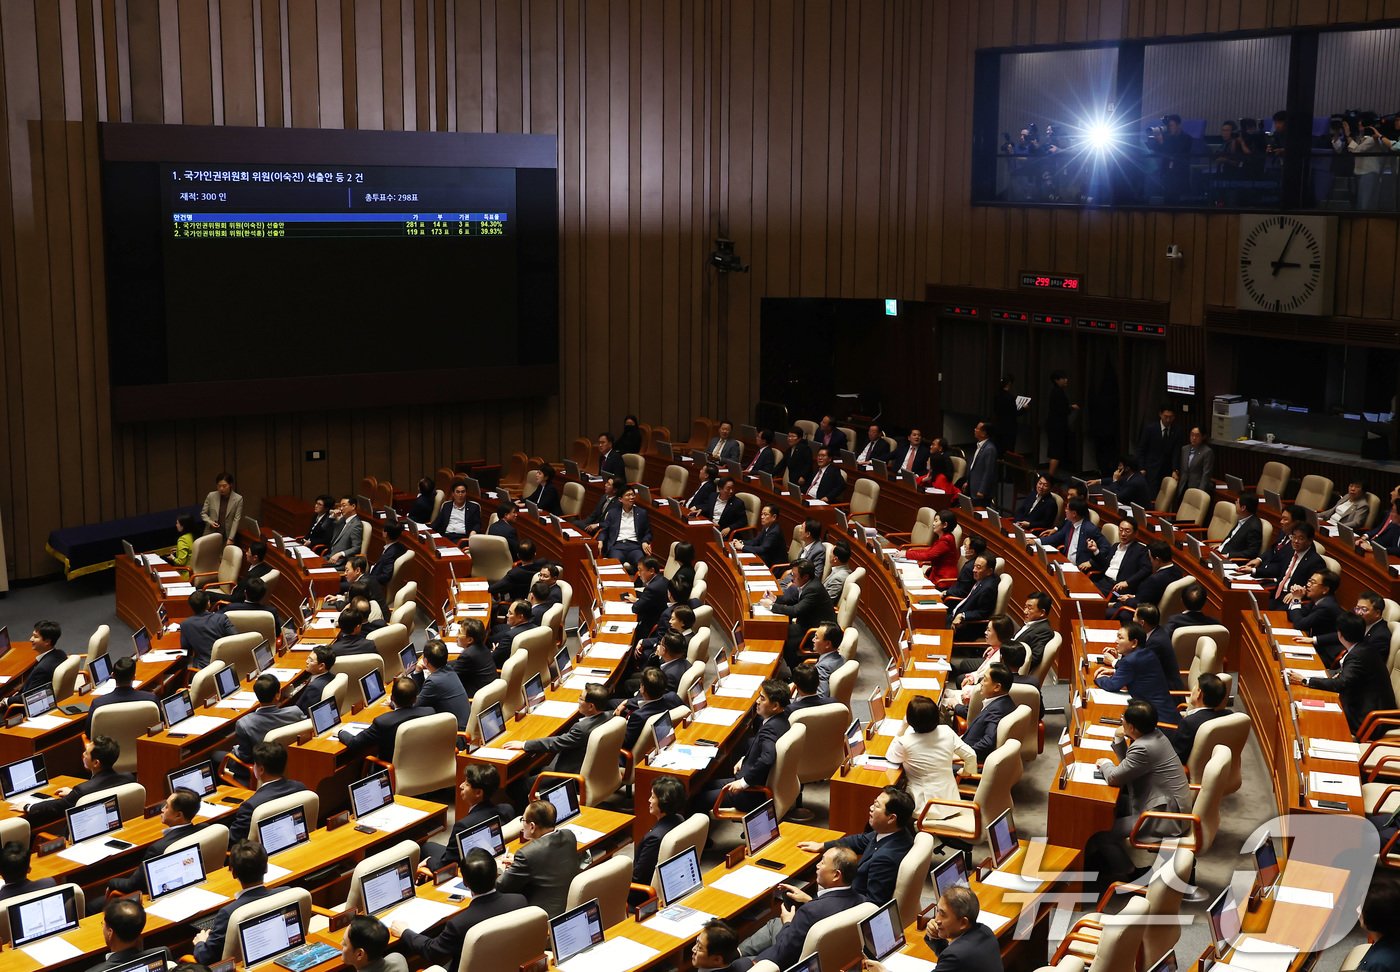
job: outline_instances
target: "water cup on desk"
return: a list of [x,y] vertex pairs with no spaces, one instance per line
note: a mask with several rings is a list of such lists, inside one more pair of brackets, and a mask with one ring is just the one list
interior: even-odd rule
[[1265,437],[1265,441],[1270,444],[1276,443],[1276,436],[1272,433],[1268,433]]

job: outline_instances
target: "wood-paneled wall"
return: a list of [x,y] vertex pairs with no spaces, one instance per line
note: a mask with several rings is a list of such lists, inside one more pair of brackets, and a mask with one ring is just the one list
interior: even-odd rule
[[[680,429],[697,413],[747,415],[756,392],[758,307],[761,296],[919,297],[930,282],[1008,288],[1023,266],[1082,272],[1093,294],[1171,301],[1173,322],[1199,323],[1206,305],[1229,304],[1235,219],[1225,216],[972,208],[968,202],[973,50],[980,48],[1400,17],[1400,0],[734,0],[0,0],[0,341],[5,389],[0,396],[0,500],[18,578],[52,572],[43,548],[49,530],[200,500],[218,470],[235,470],[245,497],[342,489],[369,471],[408,484],[443,461],[468,455],[501,456],[516,446],[556,455],[572,437],[616,424],[626,410]],[[560,147],[562,385],[556,389],[523,389],[520,400],[481,406],[393,409],[392,396],[351,389],[319,413],[198,424],[181,420],[174,400],[170,421],[120,427],[110,422],[95,125],[100,121],[557,133]],[[1339,314],[1399,317],[1397,222],[1377,219],[1342,223]],[[730,236],[753,271],[720,279],[704,266],[713,238]],[[1173,241],[1188,257],[1175,265],[1160,258]],[[329,462],[303,463],[309,448],[326,448]]]

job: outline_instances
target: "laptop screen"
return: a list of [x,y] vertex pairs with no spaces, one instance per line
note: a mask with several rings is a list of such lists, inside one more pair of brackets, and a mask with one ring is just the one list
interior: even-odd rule
[[111,677],[112,669],[112,664],[109,653],[103,653],[92,660],[89,666],[89,675],[94,686],[103,684]]
[[743,821],[745,839],[748,855],[754,855],[780,837],[778,823],[774,810],[774,801],[768,800],[747,814]]
[[692,846],[663,862],[658,867],[660,882],[660,895],[663,905],[670,906],[682,898],[703,886],[697,850]]
[[572,819],[580,814],[578,784],[576,779],[568,778],[562,783],[543,791],[539,795],[539,799],[547,800],[556,808],[556,826]]
[[200,847],[196,845],[174,850],[143,863],[148,891],[152,899],[202,882],[205,877]]
[[226,666],[218,671],[215,675],[215,684],[220,699],[228,698],[239,690],[240,683],[236,669]]
[[1257,879],[1259,889],[1266,889],[1272,886],[1278,879],[1280,872],[1276,851],[1272,840],[1265,837],[1254,852],[1258,872]]
[[284,952],[303,944],[305,936],[298,905],[293,904],[285,908],[262,914],[241,922],[238,929],[245,968],[251,968],[276,957]]
[[100,837],[120,829],[122,825],[117,797],[113,796],[103,800],[81,805],[66,811],[71,839],[74,844],[96,837]]
[[1208,908],[1208,918],[1212,935],[1217,947],[1217,952],[1222,951],[1232,943],[1241,931],[1241,919],[1238,903],[1231,887],[1227,885]]
[[257,645],[254,649],[253,654],[255,665],[258,672],[264,672],[273,667],[274,661],[274,652],[272,647],[264,640]]
[[572,668],[572,661],[567,645],[560,648],[555,655],[553,665],[554,673],[556,677],[564,677]]
[[860,922],[859,926],[864,953],[872,960],[879,961],[903,947],[905,941],[899,919],[897,903],[894,899],[883,905],[871,916]]
[[862,726],[859,719],[854,719],[846,731],[846,743],[848,754],[853,757],[864,754],[865,748],[865,741]]
[[386,692],[382,676],[379,670],[372,669],[360,678],[360,685],[366,706],[372,706],[385,696]]
[[319,735],[340,724],[340,715],[336,700],[333,696],[310,705],[309,714],[313,723],[313,730],[315,734]]
[[604,939],[599,900],[595,898],[548,921],[553,947],[555,965],[559,965],[594,945],[601,943]]
[[402,668],[405,672],[413,670],[417,663],[417,651],[414,645],[410,644],[402,649],[399,654],[401,662]]
[[193,712],[193,707],[188,690],[182,690],[169,696],[161,701],[162,714],[167,728],[172,728],[181,721],[189,717]]
[[469,851],[476,848],[482,848],[493,857],[500,857],[505,851],[501,821],[499,816],[493,816],[489,820],[460,832],[458,836],[458,850],[459,860],[464,860]]
[[0,792],[6,800],[21,794],[40,788],[48,783],[48,778],[45,760],[42,754],[8,764],[0,768]]
[[727,650],[721,649],[717,655],[715,661],[717,682],[723,680],[729,672],[729,658]]
[[505,731],[505,719],[501,702],[496,702],[484,709],[479,716],[479,726],[483,745],[488,745]]
[[218,788],[214,777],[212,761],[206,760],[191,766],[174,771],[167,775],[167,782],[170,792],[180,789],[189,789],[202,797],[213,794]]
[[415,896],[413,869],[409,858],[404,858],[374,871],[362,877],[362,893],[365,911],[369,914],[377,914]]
[[303,622],[308,622],[313,619],[315,612],[311,600],[308,598],[301,601],[299,607],[300,612]]
[[167,953],[165,949],[157,949],[129,962],[111,968],[107,972],[166,972],[166,959]]
[[259,823],[257,839],[263,844],[265,851],[269,857],[308,841],[309,837],[304,807],[298,806],[262,819]]
[[51,894],[9,906],[7,909],[13,947],[18,948],[45,937],[77,928],[79,918],[74,887],[68,886],[56,890]]
[[528,679],[524,687],[525,708],[532,708],[544,700],[545,696],[544,682],[538,673]]
[[350,799],[356,818],[361,817],[393,802],[394,795],[387,771],[382,771],[350,785]]
[[933,877],[938,897],[942,897],[947,890],[955,886],[968,886],[969,882],[965,855],[959,852],[953,854],[933,870]]
[[662,712],[657,717],[653,727],[653,733],[656,750],[664,749],[675,742],[676,734],[669,712]]
[[27,718],[36,718],[56,708],[56,701],[51,686],[44,686],[25,693],[23,697]]
[[994,868],[999,868],[1017,851],[1019,846],[1010,807],[990,823],[988,830]]
[[147,629],[143,626],[133,633],[132,637],[134,653],[135,657],[139,659],[151,649],[151,641]]
[[284,652],[293,649],[299,641],[297,625],[290,620],[283,625],[281,631],[282,643]]

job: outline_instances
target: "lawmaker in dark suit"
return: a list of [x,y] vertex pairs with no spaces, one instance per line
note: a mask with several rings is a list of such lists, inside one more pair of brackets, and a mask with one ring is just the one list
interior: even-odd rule
[[107,948],[103,961],[89,968],[86,972],[102,972],[123,967],[144,957],[152,957],[157,954],[168,963],[170,956],[166,948],[148,949],[143,947],[142,936],[146,922],[146,912],[138,897],[134,899],[109,899],[104,909],[103,935]]
[[1375,545],[1380,547],[1391,556],[1400,557],[1400,496],[1392,500],[1391,510],[1386,519],[1379,526],[1357,542],[1357,552],[1369,553]]
[[480,505],[468,499],[468,487],[464,482],[458,481],[453,484],[449,499],[440,508],[431,525],[432,530],[455,542],[468,538],[474,533],[480,532],[482,520]]
[[1337,694],[1351,731],[1355,736],[1368,715],[1375,711],[1396,709],[1396,702],[1386,667],[1386,654],[1368,648],[1362,641],[1366,633],[1364,619],[1354,614],[1343,614],[1337,620],[1337,633],[1342,649],[1335,673],[1324,677],[1304,677],[1290,671],[1288,677],[1290,683]]
[[831,464],[831,453],[824,447],[816,452],[816,467],[811,473],[809,482],[804,485],[803,496],[808,499],[818,499],[828,503],[835,502],[843,493],[846,485],[844,477],[840,470]]
[[411,677],[401,676],[394,679],[390,697],[392,710],[374,718],[368,728],[355,735],[343,728],[337,737],[352,756],[361,753],[368,753],[386,761],[392,761],[398,729],[405,723],[414,719],[434,714],[433,709],[417,705],[419,687]]
[[444,843],[432,842],[423,845],[423,857],[417,874],[425,880],[432,880],[435,872],[451,866],[460,866],[458,839],[461,834],[496,817],[504,823],[513,819],[516,814],[511,804],[491,804],[489,799],[501,789],[499,773],[490,763],[468,763],[465,769],[463,781],[458,787],[460,813]]
[[552,467],[546,464],[538,468],[541,478],[538,486],[532,493],[525,497],[527,501],[532,502],[540,509],[557,516],[562,516],[559,490],[553,485],[554,471]]
[[28,876],[31,863],[30,844],[11,840],[0,847],[0,886],[0,901],[37,891],[46,890],[57,886],[57,880],[53,877],[46,877],[30,880]]
[[788,445],[787,453],[775,469],[774,478],[785,476],[791,484],[798,485],[805,481],[811,472],[813,464],[813,454],[810,445],[801,429],[794,427],[788,431],[787,441]]
[[383,590],[387,590],[391,580],[395,564],[398,558],[408,551],[400,539],[405,529],[401,522],[390,522],[384,528],[387,542],[369,573],[369,577]]
[[607,687],[600,683],[592,683],[585,688],[578,709],[578,719],[564,731],[555,735],[521,741],[513,740],[505,744],[505,749],[522,750],[528,753],[550,753],[555,755],[551,770],[558,773],[580,774],[587,747],[589,735],[612,718]]
[[487,530],[488,535],[502,538],[506,541],[512,560],[520,560],[520,541],[514,523],[518,516],[518,509],[511,501],[504,501],[497,506],[497,519]]
[[974,436],[976,443],[973,454],[969,459],[965,479],[959,486],[967,493],[976,505],[982,506],[993,500],[993,494],[998,474],[997,470],[998,452],[990,437],[990,432],[985,422],[979,421],[974,428]]
[[305,680],[285,704],[296,708],[305,716],[309,716],[309,711],[312,706],[321,700],[334,678],[333,669],[335,662],[335,656],[328,646],[316,645],[307,655],[304,672]]
[[73,809],[84,796],[137,781],[133,774],[115,772],[114,767],[120,756],[120,747],[117,741],[102,734],[89,740],[83,750],[82,763],[90,778],[70,788],[62,787],[52,790],[56,798],[31,804],[24,813],[34,831],[44,825],[56,824],[60,827],[67,826],[61,822],[67,810]]
[[[1389,658],[1390,627],[1383,617],[1385,600],[1376,592],[1364,591],[1357,596],[1352,613],[1362,620],[1364,627],[1359,646],[1371,650],[1384,659]],[[1313,638],[1319,658],[1327,669],[1334,669],[1337,665],[1342,647],[1338,633],[1334,632]]]
[[1055,633],[1048,620],[1048,613],[1052,606],[1052,600],[1046,592],[1036,591],[1028,595],[1023,610],[1023,623],[1012,636],[1012,640],[1026,644],[1030,657],[1030,667],[1033,672],[1039,665],[1047,648]]
[[710,438],[707,444],[705,451],[712,459],[738,462],[742,454],[742,444],[736,439],[732,437],[732,424],[726,420],[720,422],[717,435]]
[[674,776],[660,775],[655,778],[649,800],[649,811],[656,821],[636,848],[633,858],[633,884],[651,885],[654,870],[659,862],[659,853],[662,841],[678,826],[684,822],[683,812],[686,804],[686,792],[683,784]]
[[736,540],[732,543],[743,553],[754,554],[770,567],[783,561],[786,555],[787,545],[782,533],[776,506],[765,503],[761,508],[757,530],[745,541]]
[[1220,543],[1217,552],[1223,559],[1251,560],[1259,556],[1263,540],[1262,522],[1256,514],[1259,500],[1256,495],[1247,493],[1239,498],[1236,505],[1237,518],[1235,523]]
[[314,502],[312,520],[305,539],[307,546],[329,548],[335,538],[339,525],[332,512],[335,501],[330,495],[324,494],[317,497]]
[[420,685],[415,705],[420,708],[427,708],[436,713],[450,713],[456,718],[459,731],[465,729],[471,710],[470,700],[460,680],[455,673],[448,668],[449,657],[446,645],[440,640],[432,639],[426,643],[417,663],[417,670],[412,678]]
[[814,437],[815,444],[829,449],[834,457],[842,451],[849,449],[850,445],[846,433],[841,429],[835,426],[832,416],[828,415],[821,419]]
[[736,484],[732,478],[725,478],[720,484],[709,509],[702,511],[704,517],[713,521],[723,536],[727,538],[733,530],[747,525],[747,508],[741,499],[735,498]]
[[[637,620],[633,636],[634,643],[653,632],[667,604],[669,587],[658,558],[648,556],[638,564],[638,578],[642,584],[642,590],[636,594],[632,609]],[[624,599],[631,599],[631,594],[625,594]]]
[[693,805],[696,812],[710,813],[722,797],[725,804],[744,809],[750,809],[762,802],[762,795],[744,792],[753,787],[772,787],[769,777],[776,761],[776,743],[790,728],[785,709],[791,699],[789,685],[777,679],[767,679],[758,694],[755,709],[759,720],[743,754],[734,767],[735,776],[714,779]]
[[261,844],[256,841],[241,840],[230,847],[229,869],[232,876],[239,881],[242,890],[235,898],[216,912],[211,927],[198,933],[194,939],[193,955],[196,961],[205,965],[212,965],[223,957],[229,922],[234,912],[239,908],[275,893],[263,885],[267,868],[267,856]]
[[1289,505],[1280,513],[1278,527],[1274,532],[1271,545],[1261,547],[1259,556],[1245,563],[1244,569],[1253,571],[1254,576],[1261,579],[1270,578],[1276,581],[1293,556],[1291,533],[1294,526],[1300,523],[1306,522],[1306,511],[1295,505]]
[[1189,698],[1187,712],[1180,719],[1180,723],[1171,743],[1183,764],[1188,762],[1197,734],[1208,722],[1231,714],[1231,710],[1227,707],[1228,695],[1225,684],[1218,676],[1212,673],[1202,673],[1198,678],[1196,687]]
[[1199,427],[1192,427],[1189,431],[1187,444],[1181,447],[1177,460],[1176,468],[1179,479],[1178,499],[1184,494],[1185,490],[1194,488],[1210,492],[1212,488],[1212,478],[1214,462],[1213,450],[1205,441],[1203,430]]
[[1006,666],[995,662],[985,671],[981,684],[983,706],[976,716],[969,721],[963,735],[963,741],[976,752],[979,764],[984,762],[997,747],[997,727],[1000,721],[1014,711],[1015,705],[1009,694],[1011,686],[1014,682],[1014,675]]
[[1112,592],[1127,595],[1136,593],[1139,586],[1152,572],[1147,546],[1136,540],[1137,522],[1129,517],[1119,522],[1119,544],[1111,545],[1090,539],[1086,544],[1092,555],[1088,562],[1080,564],[1081,569],[1090,568],[1098,572],[1092,579],[1098,589],[1106,595]]
[[1308,579],[1313,573],[1327,569],[1325,563],[1317,552],[1314,543],[1314,530],[1310,524],[1304,522],[1295,524],[1290,534],[1291,553],[1286,562],[1281,558],[1277,584],[1272,585],[1270,605],[1275,610],[1286,609],[1285,598],[1295,588],[1304,589]]
[[999,941],[989,927],[979,922],[980,906],[975,893],[965,886],[955,885],[947,890],[939,899],[935,907],[934,920],[929,924],[925,933],[925,940],[937,955],[937,965],[946,972],[1004,972]]
[[1337,619],[1342,610],[1335,597],[1335,591],[1340,579],[1329,570],[1310,575],[1306,586],[1304,599],[1293,601],[1288,608],[1288,616],[1291,624],[1306,635],[1316,637],[1335,632]]
[[[177,842],[197,832],[199,828],[193,821],[200,811],[201,797],[193,791],[181,788],[169,795],[162,806],[161,823],[166,828],[161,837],[144,847],[141,856],[142,863],[163,855]],[[125,894],[135,891],[150,892],[146,885],[144,867],[138,866],[131,874],[114,877],[108,884],[109,892]]]
[[[824,851],[816,866],[817,891],[815,898],[792,884],[780,883],[776,889],[786,896],[777,921],[781,927],[771,930],[766,927],[741,947],[742,952],[753,956],[755,960],[774,962],[779,969],[789,968],[802,957],[808,933],[817,922],[863,903],[866,898],[852,886],[856,876],[856,852],[844,847],[834,847]],[[759,951],[751,951],[756,945],[771,940],[771,944]]]
[[1174,549],[1163,540],[1154,540],[1146,546],[1152,572],[1138,584],[1136,593],[1123,596],[1115,595],[1115,599],[1111,600],[1107,609],[1110,619],[1128,617],[1139,604],[1160,604],[1167,589],[1171,584],[1185,576],[1182,568],[1174,563]]
[[536,800],[526,806],[522,819],[522,843],[498,878],[496,884],[497,891],[524,893],[528,904],[541,908],[552,918],[565,912],[569,886],[581,867],[576,835],[569,829],[555,829],[557,810],[548,800]]
[[55,621],[41,620],[34,625],[31,636],[30,643],[37,658],[25,678],[22,688],[10,696],[8,702],[13,703],[20,702],[24,693],[40,688],[51,687],[54,675],[60,665],[68,656],[55,646],[61,635],[61,626]]
[[655,715],[679,707],[682,703],[678,696],[667,688],[664,674],[657,668],[645,668],[639,684],[639,696],[618,701],[612,714],[628,719],[621,748],[629,750],[634,748],[648,719]]
[[607,514],[610,508],[616,504],[618,495],[623,485],[620,478],[610,476],[603,479],[602,494],[589,517],[576,519],[571,521],[587,534],[593,535],[602,529]]
[[456,914],[433,935],[417,932],[396,920],[389,927],[399,938],[404,949],[421,955],[425,964],[441,965],[447,972],[457,972],[463,942],[468,932],[479,924],[527,906],[530,902],[521,894],[497,890],[498,869],[495,859],[483,848],[473,848],[461,864],[462,881],[472,893],[470,905]]
[[930,449],[928,443],[923,442],[921,430],[911,429],[907,438],[888,454],[887,469],[891,471],[907,470],[912,472],[917,476],[927,475]]
[[720,481],[719,467],[711,461],[698,470],[699,484],[694,492],[681,503],[688,516],[701,517],[710,517]]
[[[1131,621],[1120,625],[1115,646],[1105,653],[1105,666],[1095,669],[1094,680],[1096,687],[1112,692],[1122,692],[1134,699],[1140,699],[1151,703],[1158,714],[1157,721],[1174,727],[1178,721],[1176,705],[1172,699],[1165,673],[1156,655],[1146,648],[1146,634],[1139,623]],[[1112,668],[1107,667],[1109,662],[1114,663]]]
[[[1361,972],[1400,972],[1400,882],[1377,877],[1372,883],[1361,908],[1361,925],[1374,940],[1356,968]],[[1382,842],[1388,839],[1390,833],[1382,834]],[[1394,823],[1388,829],[1394,832]]]
[[493,598],[512,600],[526,597],[537,573],[545,562],[537,558],[535,543],[527,538],[519,542],[518,559],[502,577],[490,584],[488,590]]
[[635,567],[642,558],[651,555],[652,534],[648,511],[636,503],[636,488],[625,486],[619,504],[610,510],[600,535],[601,550],[605,557],[612,557]]
[[1112,478],[1101,481],[1105,492],[1112,494],[1119,505],[1147,504],[1152,496],[1150,483],[1137,469],[1133,468],[1131,457],[1121,458]]
[[471,618],[461,622],[458,638],[458,645],[461,651],[450,667],[461,683],[468,698],[497,678],[497,671],[487,639],[485,627],[479,619]]
[[973,584],[967,595],[959,601],[950,613],[949,620],[955,642],[976,641],[983,637],[987,622],[995,611],[998,583],[995,573],[996,558],[991,554],[983,552],[973,559]]
[[784,656],[789,667],[795,667],[799,658],[798,651],[801,640],[807,631],[821,623],[836,620],[836,614],[830,598],[822,585],[813,574],[813,567],[806,559],[800,558],[792,563],[793,583],[776,598],[765,594],[762,605],[774,613],[790,618],[784,646]]
[[504,666],[512,651],[514,639],[521,634],[539,626],[532,614],[532,608],[528,601],[518,599],[509,606],[505,623],[494,626],[488,639],[493,665],[498,669]]
[[862,899],[881,904],[893,897],[901,861],[912,848],[916,808],[908,791],[896,786],[885,786],[871,803],[867,831],[824,843],[800,842],[799,848],[811,852],[838,847],[848,848],[858,857],[857,870],[851,885]]
[[758,447],[750,461],[744,468],[745,474],[753,474],[764,473],[773,474],[777,461],[776,454],[773,447],[774,437],[772,431],[764,430],[759,433]]
[[1092,539],[1102,549],[1108,545],[1101,530],[1091,521],[1087,499],[1075,496],[1066,503],[1065,518],[1057,529],[1042,540],[1046,544],[1058,548],[1072,564],[1080,564],[1090,560],[1091,556],[1086,543]]
[[206,591],[196,590],[187,597],[192,614],[180,621],[180,635],[181,647],[186,653],[188,667],[198,669],[209,665],[213,645],[220,638],[238,633],[231,622],[223,613],[209,610],[210,598]]
[[280,743],[272,742],[261,742],[254,748],[252,757],[255,792],[239,806],[229,823],[230,843],[249,837],[253,813],[258,807],[285,796],[304,791],[308,788],[300,781],[283,778],[287,760],[287,748]]
[[1058,512],[1058,506],[1052,493],[1052,483],[1048,477],[1041,475],[1037,479],[1034,492],[1022,498],[1015,509],[1013,517],[1024,529],[1038,532],[1052,528]]
[[872,424],[867,428],[867,440],[856,453],[858,462],[869,463],[877,460],[887,461],[891,454],[891,448],[884,436],[880,426]]
[[623,454],[614,448],[614,441],[610,433],[605,432],[598,435],[597,444],[599,456],[598,475],[605,477],[610,476],[616,477],[620,480],[625,480],[626,476]]
[[259,706],[240,717],[235,724],[235,756],[245,762],[251,762],[257,745],[263,742],[270,731],[304,720],[307,716],[296,706],[280,707],[276,705],[281,688],[277,675],[263,674],[254,682],[253,690]]
[[[155,693],[133,687],[134,677],[137,667],[134,658],[128,656],[118,659],[113,664],[111,678],[114,686],[106,694],[94,697],[88,711],[88,735],[92,733],[92,715],[106,705],[129,702],[148,702],[159,705]],[[198,704],[203,700],[193,700]]]
[[1145,423],[1139,437],[1135,453],[1139,470],[1146,479],[1150,489],[1156,487],[1164,477],[1171,475],[1178,467],[1183,441],[1181,430],[1175,425],[1175,411],[1169,405],[1160,408],[1158,418]]

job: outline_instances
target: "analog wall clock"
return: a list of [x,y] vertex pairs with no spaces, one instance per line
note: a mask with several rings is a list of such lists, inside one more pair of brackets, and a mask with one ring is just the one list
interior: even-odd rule
[[1330,315],[1333,310],[1333,261],[1336,227],[1335,217],[1303,215],[1243,215],[1241,219],[1239,239],[1237,305],[1241,309],[1300,315]]

